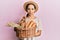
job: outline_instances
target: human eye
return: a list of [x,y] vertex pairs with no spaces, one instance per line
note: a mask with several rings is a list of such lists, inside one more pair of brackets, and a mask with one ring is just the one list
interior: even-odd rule
[[31,9],[34,10],[34,8]]
[[30,8],[27,9],[30,10]]

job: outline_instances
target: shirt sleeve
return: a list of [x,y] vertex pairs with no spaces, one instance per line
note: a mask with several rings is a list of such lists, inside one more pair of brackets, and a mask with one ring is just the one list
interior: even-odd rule
[[41,20],[37,18],[36,22],[37,26],[37,30],[42,30],[42,24]]

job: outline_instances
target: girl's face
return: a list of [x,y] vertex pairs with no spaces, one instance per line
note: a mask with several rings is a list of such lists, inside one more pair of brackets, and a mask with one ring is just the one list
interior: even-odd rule
[[31,4],[28,6],[27,13],[32,14],[34,14],[35,10],[34,5]]

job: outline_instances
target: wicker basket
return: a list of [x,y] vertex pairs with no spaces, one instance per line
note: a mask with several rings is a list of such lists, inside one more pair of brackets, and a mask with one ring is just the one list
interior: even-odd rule
[[36,31],[36,27],[33,27],[27,30],[22,30],[24,29],[20,30],[17,30],[16,33],[17,37],[22,38],[33,37],[34,37]]

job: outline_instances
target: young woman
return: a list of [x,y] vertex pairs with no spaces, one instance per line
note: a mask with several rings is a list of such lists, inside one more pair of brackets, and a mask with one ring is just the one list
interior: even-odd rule
[[[27,12],[27,15],[23,17],[22,19],[20,20],[20,22],[18,23],[19,25],[16,24],[15,23],[9,23],[9,25],[14,27],[14,30],[16,31],[17,37],[19,37],[19,31],[17,31],[19,29],[20,30],[19,26],[18,29],[16,28],[17,26],[21,25],[22,27],[25,27],[25,29],[23,28],[24,30],[28,30],[29,28],[31,28],[31,27],[36,27],[36,31],[37,33],[35,33],[35,36],[40,36],[42,32],[42,25],[41,25],[41,21],[34,15],[36,11],[37,12],[38,9],[38,5],[37,5],[38,4],[32,1],[28,1],[28,2],[24,3],[24,6],[23,6],[26,12]],[[19,38],[19,40],[25,40],[26,39],[26,40],[33,40],[33,39],[36,40],[34,37],[28,37],[23,39],[23,38]],[[29,24],[30,23],[30,21],[33,22],[33,24],[34,26],[32,26]],[[32,19],[33,21],[31,21]],[[28,25],[30,25],[28,26]],[[15,27],[16,26],[16,27]],[[33,34],[34,35],[34,34]]]
[[[35,13],[36,11],[37,13],[38,7],[37,3],[36,3],[32,1],[29,1],[24,4],[24,8],[27,13],[28,14],[24,17],[23,17],[21,21],[20,22],[24,20],[25,17],[25,20],[27,22],[32,19],[36,24],[37,26],[37,30],[36,28],[37,33],[36,36],[38,36],[41,35],[42,29],[41,21],[34,15]],[[28,36],[27,40],[31,40],[29,39],[33,40],[34,39],[35,40],[33,37],[29,38]],[[26,26],[28,23],[25,23]],[[24,25],[24,23],[21,24]],[[39,34],[40,35],[38,35],[38,34]],[[24,38],[24,40],[25,40],[25,39]]]

